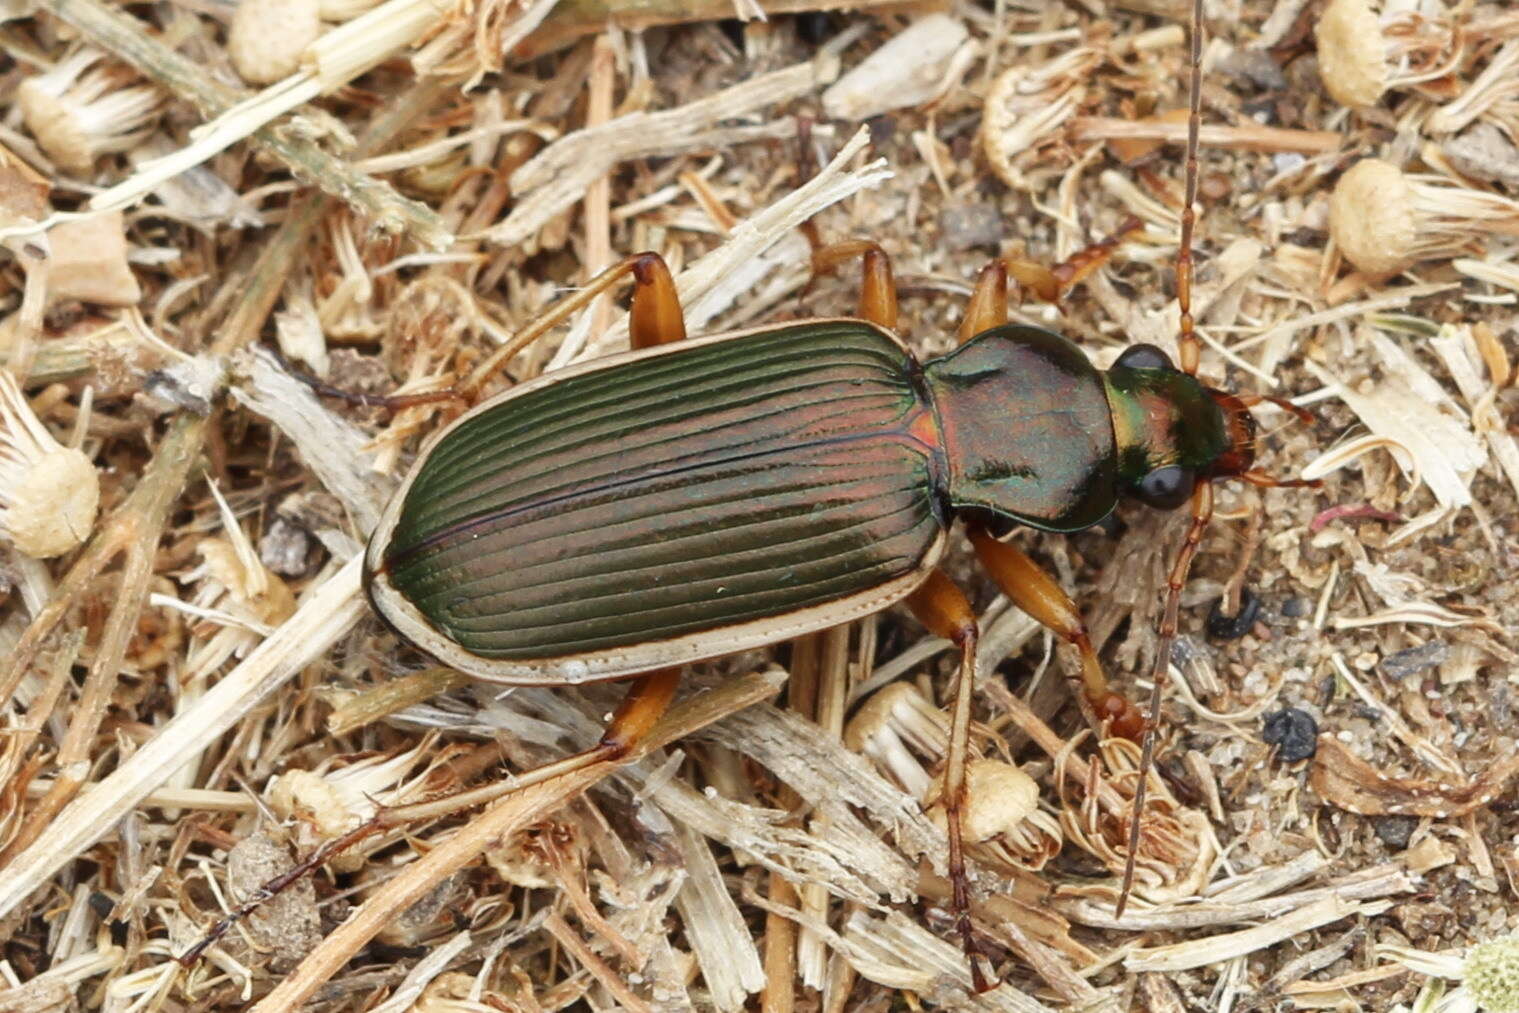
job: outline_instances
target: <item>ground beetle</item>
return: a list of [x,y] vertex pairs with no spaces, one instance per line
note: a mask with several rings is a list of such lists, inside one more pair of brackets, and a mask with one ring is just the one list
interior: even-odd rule
[[[1079,650],[1088,715],[1117,735],[1143,739],[1146,770],[1153,752],[1153,721],[1109,688],[1076,607],[1055,580],[1018,549],[992,536],[988,524],[1011,521],[1058,533],[1084,529],[1104,519],[1124,494],[1163,510],[1190,504],[1192,524],[1169,578],[1150,712],[1154,716],[1185,576],[1212,510],[1211,482],[1225,478],[1286,485],[1253,470],[1255,428],[1247,408],[1261,399],[1209,389],[1195,378],[1199,350],[1190,314],[1192,207],[1196,197],[1200,48],[1194,9],[1190,126],[1177,286],[1181,312],[1180,369],[1151,344],[1131,347],[1104,373],[1066,338],[1008,320],[1009,277],[1049,300],[1106,260],[1122,236],[1100,242],[1054,270],[1014,259],[994,261],[979,277],[953,352],[921,364],[894,334],[898,306],[889,261],[878,245],[858,240],[816,250],[815,271],[863,258],[864,280],[858,317],[795,322],[687,341],[679,302],[665,264],[652,252],[632,257],[601,275],[531,328],[533,337],[632,275],[631,352],[550,374],[481,402],[431,439],[373,534],[366,557],[365,585],[376,611],[400,634],[445,664],[479,678],[509,684],[559,685],[639,676],[598,747],[554,766],[555,771],[621,756],[652,724],[672,698],[680,666],[821,630],[904,601],[929,629],[952,640],[961,651],[945,796],[956,919],[979,986],[986,985],[973,953],[959,821],[977,634],[976,616],[963,594],[935,567],[957,518],[990,576],[1018,606]],[[1134,860],[1146,777],[1140,777],[1128,851]],[[476,387],[506,353],[482,364],[466,387]],[[1133,883],[1130,864],[1118,910]]]

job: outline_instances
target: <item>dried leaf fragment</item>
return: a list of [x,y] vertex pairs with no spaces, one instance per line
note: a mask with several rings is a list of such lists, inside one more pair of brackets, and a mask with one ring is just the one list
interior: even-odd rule
[[50,301],[73,299],[105,306],[120,307],[136,305],[142,298],[141,288],[127,261],[127,246],[122,213],[118,211],[59,224],[48,231],[51,254],[48,275]]
[[1490,803],[1501,794],[1519,768],[1519,754],[1503,757],[1490,765],[1476,778],[1465,784],[1453,784],[1422,778],[1391,778],[1380,773],[1331,735],[1320,736],[1318,751],[1310,776],[1310,785],[1323,799],[1340,808],[1362,815],[1407,815],[1446,819],[1462,816]]
[[830,118],[859,121],[896,109],[916,106],[932,100],[942,92],[956,55],[969,41],[969,32],[960,21],[945,14],[935,13],[919,19],[878,49],[827,89],[821,98],[824,110]]

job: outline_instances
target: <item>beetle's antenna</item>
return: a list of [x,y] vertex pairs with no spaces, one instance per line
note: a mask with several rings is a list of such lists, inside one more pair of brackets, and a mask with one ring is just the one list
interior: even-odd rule
[[1198,156],[1200,126],[1203,11],[1203,0],[1194,0],[1191,31],[1188,135],[1185,164],[1185,189],[1176,272],[1177,301],[1180,312],[1180,332],[1178,340],[1179,363],[1182,371],[1195,376],[1199,365],[1200,349],[1191,309],[1191,293],[1194,265],[1192,247],[1195,218],[1194,206],[1197,198],[1199,169]]
[[[1191,500],[1191,525],[1168,578],[1167,594],[1152,671],[1152,687],[1143,736],[1138,780],[1131,810],[1127,852],[1119,896],[1115,908],[1115,918],[1122,917],[1134,884],[1141,838],[1142,818],[1153,761],[1161,701],[1169,670],[1171,648],[1177,627],[1181,591],[1213,508],[1211,483],[1205,479],[1198,481]],[[1198,181],[1198,153],[1200,128],[1203,0],[1194,0],[1192,9],[1188,131],[1185,166],[1185,191],[1176,268],[1177,303],[1180,311],[1179,360],[1182,371],[1195,376],[1201,353],[1191,310],[1191,288],[1193,272],[1192,248]]]

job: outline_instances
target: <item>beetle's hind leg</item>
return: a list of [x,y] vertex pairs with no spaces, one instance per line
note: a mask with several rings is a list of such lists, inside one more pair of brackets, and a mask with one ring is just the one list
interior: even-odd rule
[[953,706],[948,750],[940,797],[943,802],[949,843],[948,869],[952,890],[952,913],[969,963],[976,992],[983,992],[999,984],[995,976],[988,980],[981,968],[982,950],[976,941],[971,918],[970,889],[964,851],[963,824],[967,795],[965,772],[967,759],[971,704],[974,690],[979,629],[975,613],[962,591],[941,571],[933,570],[926,581],[905,600],[910,610],[932,633],[950,640],[960,650],[960,666]]
[[414,803],[381,808],[367,820],[341,836],[327,842],[288,871],[260,886],[247,901],[214,924],[196,944],[176,959],[184,966],[192,965],[204,951],[252,911],[339,854],[382,831],[422,820],[438,818],[488,803],[529,786],[557,778],[599,763],[617,760],[627,755],[649,734],[672,703],[682,669],[669,666],[640,676],[632,683],[595,746],[507,779]]
[[1144,714],[1124,697],[1112,690],[1093,647],[1079,610],[1054,578],[1017,547],[997,540],[982,525],[970,524],[967,532],[980,562],[1004,593],[1023,611],[1077,649],[1081,660],[1081,691],[1098,723],[1108,722],[1111,733],[1137,741],[1145,731]]

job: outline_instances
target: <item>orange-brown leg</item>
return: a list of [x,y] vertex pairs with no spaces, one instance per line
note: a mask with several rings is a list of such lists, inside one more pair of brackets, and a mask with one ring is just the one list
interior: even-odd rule
[[997,540],[984,528],[975,524],[968,526],[967,532],[980,562],[997,584],[1019,608],[1077,649],[1081,662],[1081,689],[1098,720],[1108,722],[1111,733],[1137,741],[1144,732],[1144,715],[1124,697],[1112,691],[1091,643],[1084,621],[1074,603],[1053,577],[1015,546]]
[[1006,323],[1009,319],[1008,306],[1008,266],[1001,260],[996,260],[987,265],[982,271],[968,303],[957,334],[957,341],[962,344],[978,334]]
[[828,273],[840,265],[856,258],[863,258],[863,278],[858,310],[859,317],[893,331],[898,321],[898,300],[889,256],[877,243],[866,240],[849,240],[814,248],[812,254],[813,279]]
[[967,801],[965,775],[979,630],[974,611],[961,590],[941,571],[937,570],[905,601],[914,614],[932,633],[950,640],[960,650],[961,660],[954,700],[942,795],[949,841],[948,873],[952,886],[952,912],[971,970],[975,989],[980,992],[995,986],[997,981],[984,975],[979,962],[981,952],[975,941],[970,912],[970,894],[964,854],[963,815]]
[[484,804],[528,786],[556,778],[597,763],[613,761],[627,755],[639,741],[649,733],[669,707],[679,683],[680,667],[665,667],[638,677],[625,695],[596,746],[498,782],[415,803],[379,809],[367,822],[326,843],[291,869],[261,886],[249,899],[211,927],[197,943],[176,959],[187,967],[243,917],[338,854],[386,829],[425,819],[433,819]]
[[630,314],[630,341],[632,349],[640,349],[684,340],[686,332],[682,309],[673,279],[666,264],[658,254],[646,253],[634,259],[632,269],[635,284]]
[[1084,248],[1062,263],[1051,267],[1032,261],[1014,258],[1004,258],[1009,275],[1024,289],[1030,291],[1041,301],[1058,305],[1064,292],[1087,277],[1110,259],[1125,237],[1143,225],[1137,217],[1129,216],[1113,234]]

